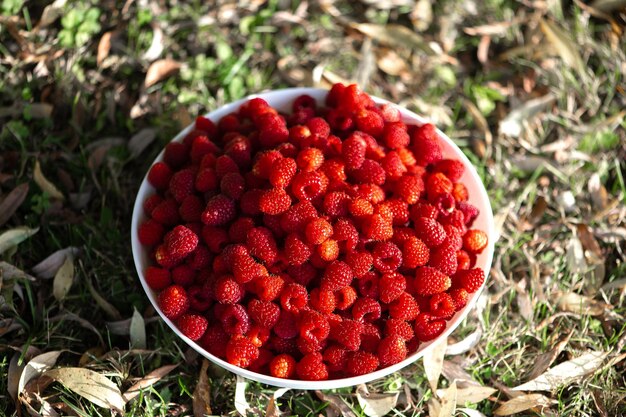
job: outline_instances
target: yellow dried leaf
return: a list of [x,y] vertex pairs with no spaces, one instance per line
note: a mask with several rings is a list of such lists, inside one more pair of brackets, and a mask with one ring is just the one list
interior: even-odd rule
[[171,59],[163,59],[153,62],[149,67],[145,77],[144,86],[147,88],[173,75],[179,71],[182,65],[182,64],[178,62]]
[[33,173],[33,178],[36,184],[45,192],[52,198],[57,199],[63,201],[65,196],[58,190],[56,186],[49,181],[44,175],[41,170],[40,162],[36,160]]

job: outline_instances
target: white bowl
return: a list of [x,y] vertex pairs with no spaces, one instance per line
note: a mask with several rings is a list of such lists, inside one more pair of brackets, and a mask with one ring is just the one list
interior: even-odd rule
[[[131,230],[132,251],[137,272],[144,290],[156,310],[171,329],[189,345],[206,358],[231,372],[262,383],[295,389],[310,389],[319,390],[353,386],[384,377],[409,365],[424,355],[438,341],[449,336],[454,329],[459,325],[476,303],[484,286],[473,294],[465,307],[454,315],[447,323],[445,331],[435,340],[421,344],[418,350],[401,362],[365,375],[347,378],[322,381],[309,381],[277,378],[237,367],[213,355],[182,334],[171,320],[164,316],[157,303],[157,295],[146,283],[144,272],[150,264],[148,252],[138,241],[138,227],[146,218],[142,208],[144,200],[156,191],[148,182],[146,173],[138,192],[133,211]],[[472,226],[486,232],[489,238],[488,247],[477,258],[476,266],[482,268],[488,277],[494,250],[494,225],[492,209],[485,188],[472,164],[459,148],[443,133],[437,129],[444,157],[460,159],[467,168],[461,180],[467,188],[470,196],[468,201],[479,209],[480,213]],[[259,97],[265,100],[273,107],[281,111],[287,112],[291,111],[291,104],[296,97],[306,94],[316,99],[318,103],[323,103],[328,90],[310,88],[292,88],[256,94],[226,105],[205,115],[215,123],[229,113],[237,111],[241,105],[251,98]],[[427,120],[397,105],[405,122],[420,125],[428,122]],[[172,141],[181,141],[193,128],[193,124],[180,132]],[[377,104],[388,103],[388,100],[372,97]],[[164,152],[160,152],[154,162],[162,161]]]

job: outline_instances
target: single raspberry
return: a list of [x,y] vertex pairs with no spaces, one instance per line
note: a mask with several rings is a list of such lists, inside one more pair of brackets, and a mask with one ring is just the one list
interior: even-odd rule
[[273,328],[273,332],[280,338],[285,339],[292,339],[296,337],[299,333],[299,328],[297,322],[297,317],[295,313],[291,313],[281,309],[278,321]]
[[187,290],[190,301],[190,308],[195,311],[199,312],[203,312],[207,310],[211,307],[213,298],[212,291],[200,285],[191,285]]
[[305,234],[307,241],[311,244],[318,245],[322,243],[332,236],[333,232],[333,228],[331,224],[326,220],[322,218],[315,218],[310,221],[306,226],[305,230]]
[[465,169],[464,165],[461,161],[453,159],[442,159],[433,164],[433,172],[439,172],[444,174],[450,181],[454,182],[458,182],[461,178],[463,174]]
[[191,194],[194,190],[194,186],[196,174],[195,169],[187,168],[174,173],[170,180],[169,185],[169,190],[172,195],[178,203],[182,202],[187,195]]
[[266,344],[269,340],[271,334],[270,329],[264,327],[257,324],[253,324],[250,328],[246,335],[252,342],[255,346],[260,347]]
[[403,292],[398,298],[389,305],[389,315],[393,318],[400,319],[408,321],[414,320],[419,313],[419,307],[415,299],[409,293]]
[[281,239],[285,237],[285,233],[280,224],[281,215],[277,215],[263,214],[262,222],[264,226],[268,228],[272,233],[276,239]]
[[333,239],[328,239],[322,243],[316,248],[316,252],[322,260],[327,262],[331,262],[335,260],[339,257],[339,251],[340,253],[339,245],[337,241]]
[[273,215],[278,215],[288,210],[291,205],[291,197],[281,188],[273,188],[265,191],[261,195],[259,201],[259,208],[261,212]]
[[398,180],[395,184],[394,189],[394,193],[400,198],[409,204],[415,204],[418,202],[421,195],[424,190],[424,185],[423,180],[419,176],[408,174],[403,174]]
[[239,217],[231,224],[228,230],[228,237],[231,242],[242,243],[246,241],[247,233],[256,226],[253,219],[249,217]]
[[183,258],[169,252],[166,248],[164,243],[156,248],[154,255],[154,259],[156,260],[157,264],[164,268],[170,269],[179,264],[183,259]]
[[237,164],[230,156],[226,155],[221,155],[216,159],[215,164],[215,171],[218,179],[222,179],[226,174],[231,173],[239,173],[239,168]]
[[[443,173],[437,172],[431,174],[427,176],[425,183],[425,188],[427,197],[429,202],[434,203],[436,202],[438,197],[443,194],[450,194],[453,189],[453,184]],[[450,197],[454,205],[454,199],[450,196]]]
[[376,352],[381,339],[381,332],[379,328],[372,323],[365,322],[363,325],[363,331],[361,337],[361,345],[360,350],[365,352],[374,353]]
[[185,336],[194,341],[198,341],[202,337],[206,330],[208,325],[208,322],[206,318],[197,314],[184,314],[176,320],[177,327]]
[[230,132],[238,132],[240,128],[240,122],[239,118],[236,113],[228,114],[220,119],[217,126],[219,132],[223,134]]
[[336,217],[341,216],[345,216],[348,214],[350,202],[350,196],[344,192],[330,192],[325,195],[323,205],[323,210],[327,215]]
[[376,244],[372,253],[374,267],[382,273],[395,271],[402,263],[402,252],[396,245],[390,242],[380,242]]
[[400,122],[401,118],[401,114],[397,107],[393,104],[389,103],[384,103],[380,108],[381,115],[386,123]]
[[381,340],[377,350],[377,354],[381,367],[386,367],[400,362],[406,358],[407,354],[407,348],[404,340],[399,336],[387,336]]
[[311,146],[315,140],[310,130],[307,126],[299,124],[293,124],[293,122],[289,130],[289,134],[290,142],[296,145],[301,148]]
[[195,270],[198,271],[204,270],[210,266],[213,259],[213,255],[206,246],[199,244],[196,248],[188,257],[186,261],[189,266]]
[[430,300],[430,313],[434,316],[438,318],[450,319],[456,310],[454,301],[451,296],[447,293],[443,292],[443,293],[434,294]]
[[383,132],[385,125],[383,117],[375,111],[369,110],[364,110],[357,113],[355,119],[357,129],[372,136],[377,137],[381,136]]
[[450,247],[456,251],[461,250],[463,242],[463,236],[462,238],[463,232],[459,228],[450,224],[443,224],[447,236],[445,241],[442,244],[440,248],[445,247]]
[[166,145],[163,158],[165,163],[171,168],[175,170],[186,164],[188,160],[188,146],[182,143],[178,142],[171,142]]
[[364,375],[375,371],[379,365],[379,360],[374,354],[367,352],[357,351],[348,353],[345,366],[346,373],[351,376],[355,376]]
[[184,199],[181,204],[179,208],[179,213],[181,218],[186,222],[199,222],[200,218],[205,206],[204,202],[195,194],[188,194]]
[[279,151],[273,150],[260,153],[251,171],[257,176],[264,179],[269,179],[273,168],[276,161],[283,158],[282,154]]
[[322,342],[327,338],[330,332],[330,326],[325,316],[320,313],[310,310],[303,310],[298,324],[300,337],[308,341]]
[[190,154],[192,163],[199,163],[205,155],[209,154],[213,154],[219,151],[219,149],[208,137],[200,135],[194,138],[191,144],[191,149]]
[[150,184],[158,190],[164,190],[168,187],[170,180],[172,176],[172,171],[169,166],[165,163],[161,162],[156,162],[151,168],[148,173],[147,178]]
[[374,207],[369,201],[362,198],[356,198],[350,202],[349,207],[349,211],[352,216],[357,217],[362,217],[372,215],[374,212]]
[[266,265],[270,265],[274,263],[278,255],[278,251],[275,240],[270,230],[264,227],[256,227],[258,228],[251,229],[247,237],[247,246],[249,249],[251,254],[263,261]]
[[418,164],[423,166],[436,162],[443,158],[439,144],[439,139],[434,125],[430,124],[425,124],[420,127],[414,128],[410,134],[411,138],[411,149]]
[[357,320],[343,319],[345,320],[331,324],[330,338],[340,344],[344,348],[351,351],[355,351],[359,349],[361,342],[361,334],[363,330],[363,324]]
[[[394,234],[392,238],[392,242],[394,243],[399,247],[403,248],[404,244],[411,238],[415,237],[415,230],[411,227],[394,227]],[[403,261],[405,257],[404,249],[403,250]]]
[[194,186],[196,190],[202,193],[217,189],[218,181],[217,175],[214,169],[209,167],[199,170],[195,177]]
[[254,322],[263,327],[270,329],[275,325],[278,320],[280,313],[280,308],[275,304],[269,301],[264,301],[257,299],[252,299],[248,304],[248,311],[250,319]]
[[309,201],[301,201],[290,207],[286,212],[281,215],[281,226],[285,232],[289,233],[300,232],[302,231],[307,223],[318,216],[317,210],[315,208]]
[[222,304],[236,304],[244,297],[244,288],[240,284],[235,281],[233,276],[229,275],[224,275],[215,281],[213,291],[215,299]]
[[150,265],[146,270],[144,275],[146,282],[150,288],[156,291],[162,290],[168,287],[172,282],[171,278],[171,274],[169,270],[156,267]]
[[336,221],[333,227],[333,239],[337,241],[341,252],[346,253],[354,250],[358,243],[359,238],[359,234],[356,228],[350,219],[345,218],[341,218]]
[[334,292],[336,301],[336,308],[339,310],[345,310],[349,308],[353,305],[357,298],[357,294],[355,290],[351,286],[347,286],[343,288]]
[[305,287],[299,284],[292,283],[286,285],[281,292],[280,297],[281,307],[282,305],[283,309],[289,312],[296,313],[306,307],[308,302],[308,293]]
[[341,346],[333,344],[327,347],[323,352],[323,360],[326,365],[327,363],[328,370],[332,372],[338,372],[343,371],[345,365],[347,353],[348,351]]
[[267,113],[258,118],[255,122],[259,131],[259,141],[262,146],[267,148],[275,146],[287,141],[289,137],[289,130],[287,129],[285,120],[281,116]]
[[217,254],[221,253],[225,247],[229,242],[229,238],[227,232],[223,229],[218,227],[210,226],[203,226],[201,233],[203,242],[206,244],[210,251]]
[[350,251],[346,256],[345,261],[352,270],[354,274],[357,278],[363,277],[366,273],[370,271],[373,265],[373,255],[367,252],[357,251]]
[[342,182],[346,180],[347,176],[345,172],[345,165],[343,161],[336,159],[330,159],[325,161],[322,165],[320,169],[328,178],[332,182]]
[[255,346],[249,338],[237,334],[230,339],[226,346],[226,359],[229,363],[242,368],[246,368],[259,357],[259,348]]
[[171,274],[172,279],[175,284],[180,285],[184,287],[188,287],[195,282],[196,275],[196,271],[188,265],[184,264],[185,265],[180,265],[172,269]]
[[293,233],[288,235],[285,239],[284,252],[288,263],[292,265],[300,265],[307,261],[311,255],[312,251],[310,246],[303,242],[297,234]]
[[219,194],[208,201],[205,209],[201,216],[201,219],[204,224],[211,226],[218,226],[226,224],[233,220],[236,215],[236,210],[234,201],[226,196],[221,194]]
[[371,322],[376,320],[381,317],[381,307],[379,303],[375,300],[371,298],[367,297],[361,297],[356,300],[351,310],[353,318],[358,321],[364,321]]
[[222,358],[226,357],[226,346],[231,337],[223,330],[222,326],[218,324],[208,327],[204,334],[201,338],[198,343],[206,350],[216,356]]
[[294,358],[290,355],[286,354],[281,354],[274,357],[271,361],[269,365],[270,373],[271,376],[279,378],[288,379],[294,375],[296,371],[296,362]]
[[406,288],[406,278],[402,275],[396,272],[390,272],[384,274],[380,279],[378,285],[379,285],[380,301],[387,304],[392,302],[399,298],[404,292]]
[[417,294],[427,296],[446,291],[451,285],[450,277],[435,268],[427,266],[416,268],[415,273],[414,289]]
[[370,271],[365,274],[357,280],[357,284],[360,295],[364,297],[369,297],[374,299],[378,299],[380,294],[379,289],[379,277],[376,272]]
[[306,200],[313,200],[318,197],[323,196],[328,185],[328,178],[322,173],[318,171],[309,172],[301,171],[295,175],[291,183],[291,190],[294,197],[301,201]]
[[297,165],[295,160],[291,158],[281,158],[274,161],[269,177],[270,182],[274,187],[281,188],[286,188],[291,182],[297,170]]
[[360,167],[360,168],[349,171],[349,174],[357,184],[368,184],[383,185],[386,179],[386,175],[385,171],[381,165],[377,162],[371,159],[366,159]]
[[485,275],[483,270],[479,268],[471,268],[473,269],[461,270],[456,273],[453,278],[454,288],[464,288],[467,292],[472,293],[477,291],[483,284],[485,280]]
[[300,357],[302,353],[298,350],[297,343],[297,339],[293,338],[288,339],[282,338],[275,336],[271,336],[267,345],[271,348],[274,353],[281,354],[285,353],[294,356]]
[[396,198],[392,198],[380,204],[379,206],[386,205],[390,210],[393,216],[393,226],[402,226],[406,224],[409,220],[409,208],[408,204],[404,201]]
[[356,184],[353,188],[355,198],[363,198],[369,201],[373,204],[377,204],[380,203],[386,199],[386,194],[384,190],[378,185],[374,184]]
[[447,236],[442,225],[437,221],[433,219],[424,217],[420,217],[414,220],[414,225],[417,237],[425,243],[428,247],[433,248],[442,244]]
[[309,299],[309,303],[312,308],[322,313],[328,314],[334,312],[336,305],[336,299],[334,293],[330,291],[326,291],[315,288],[310,291]]
[[269,275],[267,269],[262,265],[257,262],[250,256],[241,254],[242,255],[234,255],[232,262],[232,271],[236,281],[241,284],[245,284],[261,276]]
[[406,268],[413,269],[419,266],[425,265],[429,260],[430,256],[430,252],[427,245],[422,241],[416,237],[409,237],[404,243],[402,252],[403,266]]
[[324,380],[328,379],[328,370],[326,366],[322,361],[322,355],[317,352],[305,355],[296,365],[296,372],[299,377],[304,380],[312,380],[310,381]]
[[320,288],[323,290],[332,291],[336,291],[348,286],[349,286],[353,279],[354,274],[351,268],[344,261],[333,261],[326,270],[322,278]]
[[173,320],[179,317],[187,311],[189,307],[189,299],[186,290],[182,287],[178,285],[171,285],[159,293],[158,303],[161,310],[166,317]]
[[362,232],[365,237],[369,239],[381,241],[385,241],[390,239],[393,235],[393,228],[392,221],[385,219],[382,215],[378,214],[374,214],[365,218],[362,227]]
[[195,233],[185,226],[179,225],[165,235],[164,242],[166,249],[169,253],[176,257],[183,258],[195,250],[198,244],[199,240],[198,236]]
[[198,116],[195,121],[195,128],[199,130],[203,131],[210,137],[214,137],[217,133],[217,126],[211,120],[207,118],[202,116]]
[[481,230],[473,229],[467,231],[463,237],[463,247],[467,252],[475,254],[481,253],[487,246],[488,242],[488,238],[486,233]]
[[235,200],[239,200],[242,196],[245,190],[245,180],[241,174],[237,172],[229,172],[223,176],[220,182],[220,189],[223,194]]
[[230,157],[242,170],[246,170],[250,167],[252,158],[252,144],[249,138],[241,135],[237,135],[227,142],[224,149],[224,154]]
[[310,263],[312,262],[308,262],[301,265],[292,265],[288,266],[286,271],[288,275],[293,281],[302,285],[306,286],[313,280],[318,276],[318,272],[316,268]]
[[464,221],[466,226],[470,227],[474,220],[478,216],[479,212],[478,208],[471,204],[462,201],[457,203],[457,209],[463,213],[464,217]]
[[438,211],[436,207],[426,202],[421,201],[410,207],[410,217],[411,221],[415,222],[421,217],[433,219],[436,219],[438,215]]
[[281,277],[274,275],[267,275],[265,276],[259,276],[253,280],[253,285],[254,293],[262,300],[267,301],[271,301],[275,300],[279,296],[282,291],[284,285],[284,281]]
[[[253,372],[267,374],[269,373],[269,364],[274,356],[274,354],[267,349],[263,347],[259,347],[259,355],[248,367],[249,370]],[[254,340],[250,339],[253,343],[254,345]]]
[[395,123],[389,123],[385,125],[383,130],[382,137],[383,142],[388,148],[393,149],[400,149],[404,148],[410,144],[410,138],[405,125],[401,122],[397,122]]
[[407,171],[407,169],[403,163],[399,155],[396,151],[391,151],[386,154],[381,163],[381,165],[385,171],[387,178],[393,180],[397,180],[401,178]]
[[342,142],[342,154],[344,163],[347,168],[352,170],[360,168],[365,160],[365,156],[367,147],[367,144],[363,137],[363,134],[359,132],[355,132]]
[[444,274],[449,276],[453,275],[456,271],[458,266],[457,263],[457,250],[452,246],[441,245],[440,247],[436,248],[431,251],[429,260],[428,265],[433,267],[439,270]]
[[155,207],[151,214],[152,218],[156,221],[164,225],[172,226],[178,223],[180,219],[178,211],[178,205],[174,199],[168,198],[163,201]]
[[326,115],[326,119],[332,131],[345,132],[352,130],[355,124],[351,114],[347,111],[343,109],[336,108],[334,109],[330,109]]
[[471,266],[471,260],[470,256],[466,251],[462,250],[458,250],[456,253],[456,257],[458,268],[458,270],[465,270],[470,268]]
[[153,246],[161,242],[165,231],[164,227],[158,222],[152,219],[148,219],[138,227],[138,238],[140,243],[146,246]]
[[464,184],[460,183],[454,183],[452,193],[451,193],[454,199],[457,203],[466,203],[469,198],[469,192],[467,188]]
[[319,148],[310,147],[301,150],[298,154],[296,159],[297,167],[303,171],[308,172],[315,171],[323,165],[324,161],[324,157],[323,153]]
[[469,298],[469,294],[466,289],[462,288],[458,288],[449,290],[449,294],[454,304],[455,311],[460,311],[464,307],[465,307],[467,303]]
[[416,337],[421,341],[424,342],[435,339],[437,337],[445,330],[446,326],[446,321],[443,319],[439,319],[428,313],[421,313],[415,321],[415,325],[414,329]]
[[395,336],[400,337],[403,341],[408,341],[414,337],[414,332],[412,326],[406,321],[399,319],[391,318],[385,321],[385,336]]
[[250,318],[245,308],[239,304],[228,304],[221,315],[220,320],[225,331],[231,335],[243,335],[247,333],[250,327]]
[[153,194],[145,200],[142,207],[143,207],[144,212],[147,216],[151,216],[152,211],[162,202],[164,201],[163,197],[158,194]]

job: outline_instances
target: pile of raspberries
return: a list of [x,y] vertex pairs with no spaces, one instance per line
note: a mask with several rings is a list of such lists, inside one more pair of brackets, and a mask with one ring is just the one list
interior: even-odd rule
[[477,291],[484,282],[484,272],[475,266],[476,256],[487,247],[487,234],[471,227],[479,211],[468,202],[468,190],[460,181],[465,168],[461,161],[443,158],[434,125],[405,125],[396,106],[389,104],[378,105],[355,85],[334,84],[322,106],[306,94],[294,100],[291,114],[282,114],[257,97],[216,122],[198,116],[194,129],[180,142],[171,142],[165,148],[163,162],[154,163],[146,178],[157,191],[142,204],[147,218],[138,229],[139,240],[151,253],[152,265],[145,270],[146,283],[158,294],[158,303],[164,315],[172,320],[182,333],[214,355],[239,367],[281,378],[325,380],[366,374],[402,361],[423,343],[443,333],[447,320],[466,305],[470,293]]

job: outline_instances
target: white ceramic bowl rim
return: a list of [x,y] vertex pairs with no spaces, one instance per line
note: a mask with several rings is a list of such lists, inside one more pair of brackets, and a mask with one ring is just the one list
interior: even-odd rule
[[[472,294],[466,306],[458,312],[448,321],[445,331],[433,341],[420,344],[418,350],[401,362],[365,375],[339,379],[320,381],[309,381],[278,378],[237,367],[211,354],[195,342],[183,335],[169,318],[165,317],[158,305],[156,293],[147,285],[144,275],[144,270],[149,264],[147,252],[138,239],[138,227],[146,217],[142,208],[144,200],[156,190],[148,183],[146,174],[139,189],[133,210],[131,229],[131,241],[134,263],[142,285],[149,299],[160,316],[175,333],[189,345],[209,360],[234,373],[249,379],[274,386],[308,390],[313,389],[329,389],[353,386],[384,377],[413,363],[433,347],[436,342],[448,337],[464,319],[476,303],[485,285]],[[470,193],[470,202],[477,206],[480,212],[474,226],[485,231],[489,238],[489,244],[485,251],[478,257],[477,266],[483,268],[487,279],[492,260],[495,240],[493,214],[487,193],[473,165],[463,153],[444,133],[437,129],[442,145],[444,156],[460,159],[467,168],[461,181],[465,184]],[[265,99],[270,105],[284,111],[291,110],[287,106],[298,96],[306,94],[316,99],[318,103],[322,103],[328,91],[315,88],[289,88],[250,95],[204,115],[215,122],[230,113],[237,111],[241,105],[250,99],[257,97]],[[406,123],[421,125],[429,121],[406,109],[396,105]],[[175,136],[172,141],[180,141],[195,127],[194,122]],[[392,103],[386,100],[371,96],[377,104]],[[163,160],[163,150],[152,163]]]

